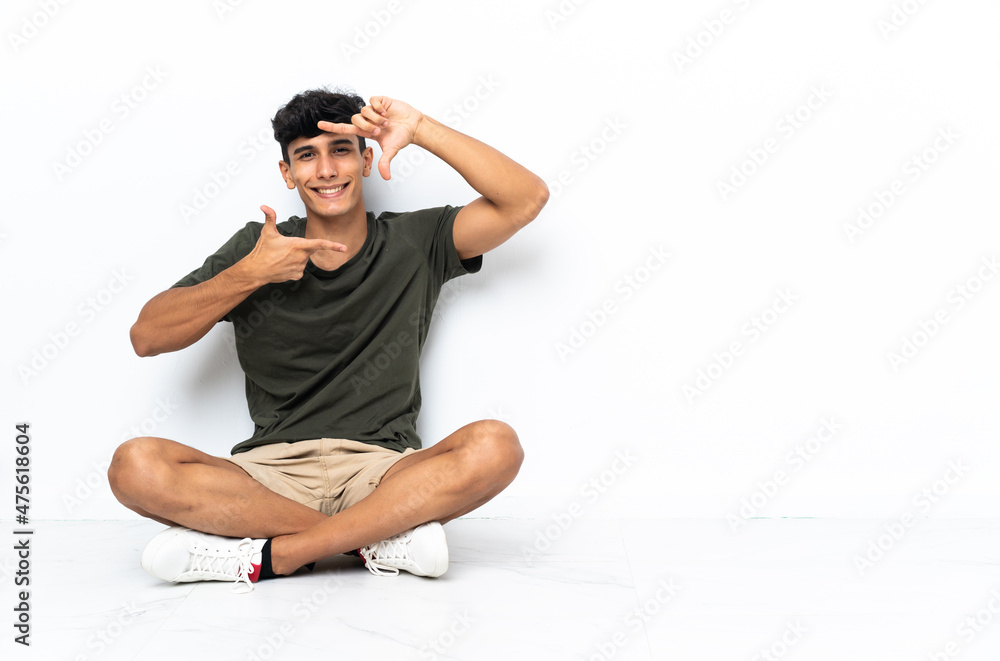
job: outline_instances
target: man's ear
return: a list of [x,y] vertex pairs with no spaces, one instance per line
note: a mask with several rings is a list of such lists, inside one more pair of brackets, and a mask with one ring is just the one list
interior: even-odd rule
[[279,169],[288,189],[295,189],[296,187],[291,175],[291,169],[289,164],[283,160],[278,161]]
[[367,178],[370,174],[373,161],[373,149],[367,146],[362,154],[363,162],[363,176]]

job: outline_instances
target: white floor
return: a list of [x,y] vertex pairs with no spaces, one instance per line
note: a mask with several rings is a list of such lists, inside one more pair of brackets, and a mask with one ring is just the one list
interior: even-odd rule
[[[3,658],[87,661],[97,659],[266,660],[277,659],[543,659],[548,660],[783,659],[997,661],[1000,653],[1000,520],[926,520],[888,532],[883,521],[794,519],[749,521],[735,532],[722,520],[569,521],[565,531],[553,521],[464,519],[446,525],[452,561],[448,573],[437,579],[374,576],[347,555],[320,564],[316,572],[259,583],[251,594],[234,594],[226,583],[165,584],[148,577],[138,565],[142,547],[162,526],[146,521],[36,522],[31,554],[31,648],[15,645],[10,623],[4,624]],[[14,598],[10,576],[5,576],[2,608],[11,623]],[[9,545],[4,544],[4,574],[16,568]],[[858,563],[870,551],[871,567]]]

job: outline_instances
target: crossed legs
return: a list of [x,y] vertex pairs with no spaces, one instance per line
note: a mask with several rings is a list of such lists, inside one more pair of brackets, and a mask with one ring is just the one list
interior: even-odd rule
[[289,575],[304,564],[377,542],[430,521],[446,522],[476,509],[497,495],[515,478],[524,456],[515,431],[503,422],[486,420],[468,424],[428,449],[402,457],[386,472],[376,490],[364,499],[330,517],[267,489],[233,463],[166,439],[145,437],[129,440],[117,449],[109,469],[109,482],[116,498],[129,509],[162,523],[230,537],[272,538],[271,555],[274,573]]

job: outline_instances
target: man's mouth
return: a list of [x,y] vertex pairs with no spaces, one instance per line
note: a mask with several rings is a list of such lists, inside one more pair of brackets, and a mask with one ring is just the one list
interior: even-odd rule
[[318,195],[326,197],[327,196],[334,196],[340,193],[349,185],[345,183],[338,186],[330,187],[314,187],[313,189]]

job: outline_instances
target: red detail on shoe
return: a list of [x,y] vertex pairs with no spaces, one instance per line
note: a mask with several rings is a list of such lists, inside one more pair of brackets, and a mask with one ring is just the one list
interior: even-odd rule
[[259,581],[261,570],[261,565],[257,564],[251,564],[252,570],[249,574],[248,578],[253,584]]

